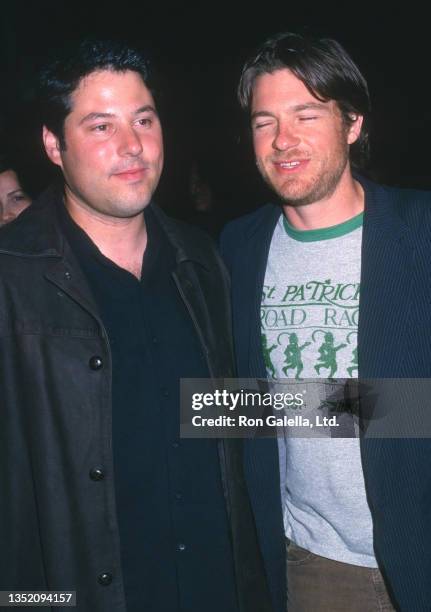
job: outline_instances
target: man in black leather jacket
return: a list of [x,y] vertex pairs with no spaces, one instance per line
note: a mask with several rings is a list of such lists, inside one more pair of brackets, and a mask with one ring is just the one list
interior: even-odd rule
[[76,591],[77,610],[97,612],[150,611],[242,612],[270,610],[237,441],[179,439],[179,378],[184,377],[220,377],[233,375],[227,279],[218,255],[209,240],[196,230],[166,217],[151,200],[163,166],[163,143],[160,123],[151,89],[148,64],[135,49],[98,41],[79,45],[68,60],[55,60],[41,75],[41,93],[44,147],[50,160],[62,170],[64,184],[51,187],[20,218],[0,231],[0,539],[1,543],[0,591]]

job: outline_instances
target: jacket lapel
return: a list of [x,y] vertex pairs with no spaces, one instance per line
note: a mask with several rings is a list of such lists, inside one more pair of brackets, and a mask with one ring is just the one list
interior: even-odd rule
[[238,304],[234,309],[237,314],[234,326],[238,340],[237,345],[242,347],[247,346],[248,350],[238,352],[239,374],[256,378],[266,378],[266,372],[262,352],[260,328],[260,318],[261,300],[268,257],[272,235],[276,224],[281,214],[281,209],[274,206],[265,208],[264,213],[249,230],[246,236],[245,253],[240,265],[246,262],[247,270],[241,270],[233,271],[232,275],[238,285],[234,290],[243,307]]
[[[240,376],[255,378],[266,378],[266,371],[263,359],[260,328],[260,317],[261,299],[270,245],[273,232],[282,210],[274,206],[268,206],[248,230],[244,247],[245,251],[238,268],[232,270],[232,276],[236,285],[233,289],[234,326],[236,339],[238,367]],[[277,443],[275,438],[244,439],[244,469],[254,513],[261,548],[265,562],[267,574],[271,577],[269,584],[275,608],[279,610],[284,609],[285,586],[284,535],[281,507],[279,465]]]
[[361,288],[358,331],[358,361],[360,378],[393,377],[402,375],[402,359],[400,359],[400,347],[405,345],[403,340],[408,332],[406,325],[406,308],[410,301],[413,258],[413,245],[409,230],[403,221],[394,211],[394,192],[387,193],[386,188],[361,180],[366,193],[362,246],[361,275]]

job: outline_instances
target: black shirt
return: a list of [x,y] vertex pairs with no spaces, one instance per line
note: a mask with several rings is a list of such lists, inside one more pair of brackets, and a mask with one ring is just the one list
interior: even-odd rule
[[169,612],[236,611],[233,565],[215,440],[179,440],[179,381],[181,377],[208,377],[206,362],[190,317],[174,283],[172,272],[175,266],[175,254],[149,206],[145,213],[148,240],[140,280],[105,257],[85,233],[73,222],[64,207],[60,212],[61,224],[93,292],[109,341],[112,357],[112,377],[113,447],[117,512],[121,546],[123,575],[128,611]]

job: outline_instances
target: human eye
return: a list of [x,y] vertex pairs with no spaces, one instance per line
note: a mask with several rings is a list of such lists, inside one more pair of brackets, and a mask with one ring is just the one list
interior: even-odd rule
[[21,202],[29,200],[28,195],[23,192],[18,192],[14,194],[13,193],[10,199],[14,204],[17,204]]
[[317,120],[319,118],[318,115],[302,115],[304,116],[299,116],[299,120],[302,122],[313,121]]
[[253,129],[256,130],[261,130],[272,126],[274,122],[272,120],[268,119],[262,119],[264,120],[255,121],[253,124]]
[[91,127],[91,131],[98,133],[103,133],[107,132],[109,128],[109,124],[105,123],[101,124],[94,125]]
[[147,128],[151,127],[153,124],[153,118],[146,116],[147,117],[142,117],[137,120],[137,125],[142,127]]

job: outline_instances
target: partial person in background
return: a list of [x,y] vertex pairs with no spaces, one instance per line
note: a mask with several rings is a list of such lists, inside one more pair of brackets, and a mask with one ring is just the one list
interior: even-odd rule
[[219,237],[222,228],[225,222],[221,205],[212,189],[208,180],[203,174],[197,161],[193,161],[190,168],[189,179],[190,211],[186,218],[186,221],[202,229],[215,239]]
[[12,164],[4,157],[0,157],[0,227],[13,220],[27,208],[31,203],[31,199],[23,188],[17,173]]

